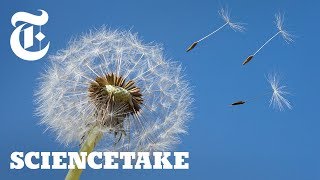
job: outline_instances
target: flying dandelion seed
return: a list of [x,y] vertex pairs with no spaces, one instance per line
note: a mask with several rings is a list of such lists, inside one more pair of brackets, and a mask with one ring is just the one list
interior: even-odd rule
[[[179,135],[186,133],[186,123],[192,116],[190,109],[192,102],[191,93],[188,82],[184,80],[181,66],[177,63],[164,60],[161,47],[154,45],[144,45],[134,34],[127,32],[111,31],[103,28],[76,39],[64,50],[58,51],[56,55],[50,57],[51,65],[41,76],[39,89],[36,93],[37,113],[41,118],[41,123],[57,134],[57,140],[66,144],[81,144],[80,151],[90,153],[95,148],[100,148],[106,151],[167,151],[180,142]],[[66,179],[79,178],[82,170],[77,169],[69,171]]]
[[[277,74],[269,74],[267,78],[267,80],[271,87],[271,91],[268,92],[261,95],[263,96],[272,94],[270,101],[270,106],[281,111],[283,111],[285,108],[292,109],[292,106],[290,102],[284,96],[289,94],[291,94],[286,91],[286,86],[280,84],[280,82],[279,78]],[[257,97],[256,97],[246,101],[237,101],[231,104],[231,106],[243,105],[244,104],[248,102],[258,98],[259,96]]]
[[255,53],[251,55],[244,61],[243,61],[242,65],[244,65],[251,61],[254,56],[262,49],[272,40],[277,36],[280,34],[284,39],[287,43],[293,42],[293,36],[287,32],[287,31],[283,29],[284,19],[284,15],[282,15],[279,13],[275,15],[275,19],[276,19],[275,23],[278,30],[278,32],[276,33],[263,44]]
[[245,29],[243,25],[243,23],[231,22],[230,17],[230,11],[229,13],[228,9],[224,9],[222,8],[219,12],[219,14],[225,22],[225,24],[224,24],[209,34],[197,41],[196,41],[189,46],[186,51],[187,52],[191,51],[192,49],[196,47],[198,43],[206,39],[214,34],[223,28],[228,25],[235,31],[238,31],[243,32]]

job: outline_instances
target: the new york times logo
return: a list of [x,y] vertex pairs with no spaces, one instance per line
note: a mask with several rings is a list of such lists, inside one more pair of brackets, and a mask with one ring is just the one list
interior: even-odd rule
[[[10,39],[10,43],[12,51],[21,59],[31,61],[38,60],[45,56],[48,51],[50,45],[49,41],[43,49],[41,43],[45,36],[41,31],[41,26],[47,24],[49,18],[47,12],[43,10],[38,10],[42,13],[40,16],[31,14],[26,12],[18,12],[13,15],[11,19],[11,23],[15,28],[11,35]],[[38,50],[29,50],[38,43]],[[22,22],[22,24],[17,27],[17,22]],[[34,38],[39,41],[35,45]],[[23,47],[21,44],[21,40],[19,39],[23,39]]]

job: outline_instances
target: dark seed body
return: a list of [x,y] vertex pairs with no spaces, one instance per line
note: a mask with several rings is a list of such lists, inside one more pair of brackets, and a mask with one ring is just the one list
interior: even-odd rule
[[198,43],[199,42],[195,42],[191,45],[190,45],[186,51],[187,52],[191,51]]
[[231,104],[233,106],[245,104],[245,102],[243,101],[238,101]]
[[252,55],[251,55],[241,64],[244,65],[251,61],[254,56]]

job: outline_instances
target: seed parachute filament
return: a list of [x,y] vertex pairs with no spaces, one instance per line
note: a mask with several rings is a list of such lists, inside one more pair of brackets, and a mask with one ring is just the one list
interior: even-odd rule
[[243,25],[243,23],[233,22],[231,22],[230,17],[230,11],[229,13],[228,9],[224,9],[222,8],[219,12],[219,14],[221,17],[225,22],[223,25],[216,29],[212,32],[200,39],[194,42],[187,48],[186,52],[188,52],[195,48],[198,44],[199,43],[204,40],[208,38],[216,33],[226,26],[229,25],[234,31],[238,31],[243,32],[245,29]]

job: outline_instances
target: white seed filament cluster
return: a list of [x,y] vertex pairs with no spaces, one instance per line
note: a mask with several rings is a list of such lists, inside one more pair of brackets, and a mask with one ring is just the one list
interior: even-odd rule
[[161,46],[151,44],[143,44],[132,32],[111,31],[103,28],[84,35],[73,41],[64,49],[59,51],[49,59],[51,63],[46,71],[41,75],[40,86],[36,92],[37,100],[37,113],[41,118],[41,123],[56,134],[58,141],[67,144],[79,145],[94,125],[104,135],[95,149],[106,151],[167,151],[180,142],[180,135],[186,133],[186,123],[192,116],[190,109],[193,101],[189,84],[184,78],[183,69],[178,63],[166,60],[163,55]]

